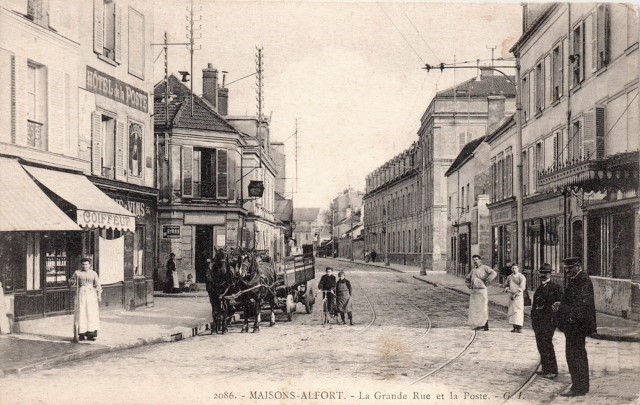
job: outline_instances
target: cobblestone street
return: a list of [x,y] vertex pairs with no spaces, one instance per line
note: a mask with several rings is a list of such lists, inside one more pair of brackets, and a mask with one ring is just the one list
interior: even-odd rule
[[[364,265],[317,259],[317,275],[328,265],[345,271],[353,286],[355,326],[332,325],[321,327],[321,299],[317,300],[312,314],[307,315],[300,303],[291,323],[281,311],[277,311],[277,326],[269,328],[265,321],[259,334],[240,334],[240,324],[234,324],[228,335],[201,335],[184,341],[160,344],[108,354],[50,369],[0,379],[3,386],[0,403],[13,404],[84,402],[111,404],[145,403],[300,403],[334,399],[342,403],[501,403],[510,398],[513,403],[537,403],[562,402],[557,395],[571,385],[564,355],[564,335],[558,332],[554,337],[560,370],[560,376],[554,381],[531,377],[538,364],[534,336],[527,322],[522,334],[510,334],[504,311],[490,308],[490,332],[475,332],[466,325],[468,297],[415,280],[412,275]],[[640,344],[589,340],[587,346],[591,369],[591,391],[588,396],[565,402],[604,403],[628,403],[638,399],[638,388]]]

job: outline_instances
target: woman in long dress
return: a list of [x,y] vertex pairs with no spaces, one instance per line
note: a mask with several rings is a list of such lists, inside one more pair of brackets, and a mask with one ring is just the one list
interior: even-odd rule
[[514,264],[511,268],[512,274],[508,276],[505,285],[504,292],[510,294],[510,299],[508,309],[508,322],[513,325],[512,333],[521,333],[524,317],[524,292],[526,288],[526,279],[524,275],[520,273],[518,265]]
[[82,270],[76,270],[70,280],[71,286],[77,286],[76,326],[79,340],[88,340],[93,341],[97,337],[97,333],[99,329],[99,301],[101,301],[101,293],[102,291],[98,275],[91,267],[91,261],[87,258],[81,260]]

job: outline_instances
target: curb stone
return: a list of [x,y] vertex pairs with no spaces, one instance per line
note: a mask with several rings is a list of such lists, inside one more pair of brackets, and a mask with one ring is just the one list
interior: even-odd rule
[[172,334],[149,338],[139,338],[137,341],[118,345],[111,347],[102,347],[83,352],[67,354],[46,359],[34,364],[27,365],[5,369],[0,369],[0,378],[4,377],[10,374],[20,374],[48,368],[65,363],[80,360],[86,359],[109,353],[113,353],[144,346],[157,344],[174,342],[197,336],[208,330],[210,323],[204,323],[193,327],[187,327],[177,328]]
[[[623,342],[640,342],[640,337],[624,336],[618,336],[604,333],[594,333],[588,337],[598,340],[612,341]],[[414,279],[419,280],[434,286],[438,287],[442,287],[455,292],[465,295],[469,296],[470,294],[464,291],[458,289],[454,287],[450,287],[436,282],[430,281],[420,278],[416,276],[413,276]],[[489,305],[490,305],[496,308],[507,309],[509,307],[495,302],[489,301]],[[525,313],[525,317],[530,318],[529,314]]]

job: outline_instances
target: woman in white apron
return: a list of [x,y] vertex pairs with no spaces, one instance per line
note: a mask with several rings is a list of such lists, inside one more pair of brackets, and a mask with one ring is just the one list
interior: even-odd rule
[[78,335],[78,340],[88,340],[93,341],[97,336],[97,332],[99,329],[99,301],[101,301],[101,293],[102,291],[97,273],[91,269],[91,260],[84,257],[81,261],[82,269],[75,271],[70,280],[71,285],[76,287],[77,296],[76,299],[75,327]]

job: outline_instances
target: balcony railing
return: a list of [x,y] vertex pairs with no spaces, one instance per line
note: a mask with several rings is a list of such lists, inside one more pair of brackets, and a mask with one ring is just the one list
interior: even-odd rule
[[638,183],[639,153],[635,151],[613,155],[601,160],[595,160],[588,155],[556,164],[538,173],[537,185],[539,191],[546,192],[565,189],[582,189],[586,191],[624,191],[636,188]]
[[43,124],[34,121],[28,120],[27,123],[28,130],[27,135],[27,144],[32,147],[40,149],[44,149],[43,128]]

